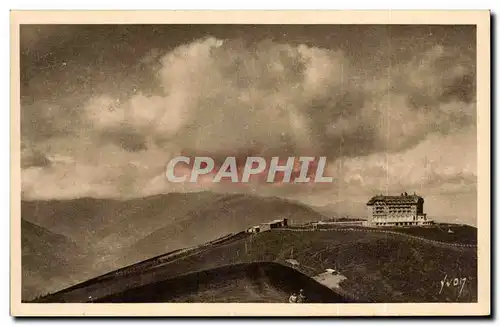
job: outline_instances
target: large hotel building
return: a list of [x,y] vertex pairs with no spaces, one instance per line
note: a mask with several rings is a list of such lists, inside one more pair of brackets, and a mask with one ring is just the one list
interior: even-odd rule
[[404,193],[399,196],[388,196],[378,195],[371,198],[367,204],[368,208],[369,224],[375,226],[423,226],[432,225],[433,221],[427,219],[427,215],[423,211],[424,199],[416,194],[410,195]]

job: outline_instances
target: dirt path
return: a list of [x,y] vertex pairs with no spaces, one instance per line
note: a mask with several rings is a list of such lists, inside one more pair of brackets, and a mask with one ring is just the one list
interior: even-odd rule
[[340,283],[348,278],[340,274],[336,274],[336,275],[333,274],[328,272],[324,272],[313,277],[316,281],[332,289],[336,289],[340,288]]

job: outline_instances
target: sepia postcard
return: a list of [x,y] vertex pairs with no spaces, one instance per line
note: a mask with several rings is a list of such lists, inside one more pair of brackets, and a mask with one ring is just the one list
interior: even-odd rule
[[490,11],[11,11],[11,316],[21,316],[490,316]]

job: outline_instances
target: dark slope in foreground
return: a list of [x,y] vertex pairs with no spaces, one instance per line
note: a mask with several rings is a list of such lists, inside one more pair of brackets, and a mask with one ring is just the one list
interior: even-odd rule
[[254,263],[230,265],[180,276],[160,282],[129,289],[125,291],[101,298],[93,302],[110,303],[191,302],[216,302],[239,303],[257,302],[270,303],[286,303],[291,292],[296,292],[303,288],[310,303],[346,303],[350,300],[338,294],[305,275],[289,267],[270,262],[254,262]]
[[[301,272],[311,277],[323,272],[327,268],[337,268],[347,279],[340,284],[342,292],[360,302],[475,302],[477,298],[477,253],[475,248],[467,248],[437,245],[428,241],[416,240],[402,234],[388,234],[372,230],[368,232],[340,229],[323,231],[301,232],[275,230],[258,234],[240,234],[235,239],[189,251],[173,257],[146,261],[99,279],[95,279],[43,298],[42,302],[85,302],[90,295],[95,299],[106,297],[132,289],[168,280],[184,274],[210,269],[232,264],[247,263],[258,261],[274,261],[284,264],[286,259],[294,258],[301,264],[299,268]],[[467,279],[460,297],[456,287],[447,287],[440,291],[441,280],[446,276],[450,278],[458,277]]]

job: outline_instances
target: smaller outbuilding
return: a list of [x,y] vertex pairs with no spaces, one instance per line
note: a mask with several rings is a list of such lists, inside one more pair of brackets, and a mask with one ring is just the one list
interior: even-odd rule
[[260,226],[254,226],[249,228],[245,231],[248,233],[256,233],[260,232]]

